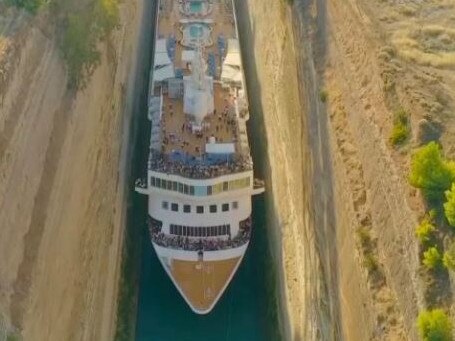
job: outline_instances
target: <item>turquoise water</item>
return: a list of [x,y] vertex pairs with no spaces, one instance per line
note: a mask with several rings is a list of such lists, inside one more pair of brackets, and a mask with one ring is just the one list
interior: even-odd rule
[[204,26],[195,24],[194,24],[189,27],[190,35],[193,38],[199,38],[203,36]]
[[156,256],[148,239],[144,239],[144,251],[141,277],[136,336],[136,341],[268,341],[281,341],[278,324],[277,304],[273,285],[274,281],[274,272],[267,248],[267,241],[264,217],[264,203],[262,199],[254,200],[254,216],[255,222],[253,236],[248,250],[235,276],[223,296],[210,314],[201,316],[193,313],[183,300],[162,268]]
[[202,10],[202,2],[198,1],[192,1],[194,2],[190,2],[190,12],[194,14],[200,13]]

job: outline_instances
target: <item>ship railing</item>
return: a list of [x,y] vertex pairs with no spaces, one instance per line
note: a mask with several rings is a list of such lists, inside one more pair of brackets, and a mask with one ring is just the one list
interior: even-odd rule
[[249,241],[250,237],[249,233],[244,233],[240,232],[237,236],[231,239],[211,238],[193,237],[170,235],[165,234],[161,232],[156,233],[151,233],[151,238],[154,243],[162,247],[182,250],[187,251],[212,251],[225,250],[239,247],[245,244]]
[[234,238],[221,238],[193,237],[177,235],[164,234],[161,229],[161,227],[154,223],[153,220],[149,220],[149,230],[152,241],[156,244],[163,247],[187,251],[212,251],[225,250],[239,247],[244,245],[250,240],[251,230],[251,217],[239,223],[240,231]]
[[205,161],[190,157],[183,161],[172,160],[170,156],[164,154],[154,149],[151,149],[149,158],[148,167],[149,170],[168,174],[179,175],[183,177],[194,179],[207,179],[225,175],[244,172],[253,169],[253,165],[251,157],[238,155],[237,158],[231,161],[222,161],[214,163],[208,163]]

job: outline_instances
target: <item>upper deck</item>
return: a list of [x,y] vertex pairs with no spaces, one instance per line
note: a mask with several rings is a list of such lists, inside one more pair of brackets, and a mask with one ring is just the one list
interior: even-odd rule
[[171,174],[176,174],[190,178],[208,178],[252,169],[252,165],[246,129],[246,122],[249,118],[236,24],[231,0],[161,0],[157,22],[157,36],[149,101],[149,117],[152,122],[151,147],[148,169]]

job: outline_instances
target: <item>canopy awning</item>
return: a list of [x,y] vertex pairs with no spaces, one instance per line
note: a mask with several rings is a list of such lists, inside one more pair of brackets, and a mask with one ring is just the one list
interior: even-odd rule
[[159,39],[156,44],[155,47],[155,54],[154,65],[157,66],[161,66],[171,64],[172,62],[169,57],[168,54],[166,46],[166,39]]
[[242,73],[240,69],[241,68],[230,66],[232,65],[224,65],[222,71],[221,75],[221,79],[224,81],[233,82],[241,82],[242,80]]
[[168,65],[161,67],[155,69],[154,71],[153,78],[154,82],[159,82],[170,78],[174,78],[175,76],[174,68],[172,64],[168,64]]
[[227,46],[228,48],[226,56],[224,60],[223,64],[228,65],[236,66],[240,67],[241,65],[241,59],[239,43],[237,39],[228,39],[228,43]]
[[231,154],[235,153],[235,147],[234,143],[207,143],[205,149],[206,153],[211,154]]

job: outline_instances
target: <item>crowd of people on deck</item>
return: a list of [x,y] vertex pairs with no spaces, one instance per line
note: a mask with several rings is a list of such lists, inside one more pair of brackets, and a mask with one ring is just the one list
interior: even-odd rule
[[211,251],[222,250],[239,247],[243,245],[249,241],[251,233],[251,217],[239,223],[240,227],[238,234],[232,239],[230,235],[224,238],[205,237],[207,238],[181,236],[168,234],[164,234],[161,230],[161,226],[153,219],[149,219],[148,223],[149,225],[149,230],[152,241],[160,246],[168,248],[179,249],[187,251]]
[[222,161],[212,162],[209,164],[205,164],[204,161],[198,162],[196,157],[189,157],[193,159],[184,162],[174,160],[169,156],[153,149],[151,149],[148,166],[149,170],[155,171],[163,173],[180,175],[188,178],[199,179],[205,179],[235,173],[246,171],[252,169],[252,163],[250,158],[238,156],[233,161]]
[[140,178],[136,179],[135,183],[135,187],[143,188],[147,188],[147,180],[143,178]]

